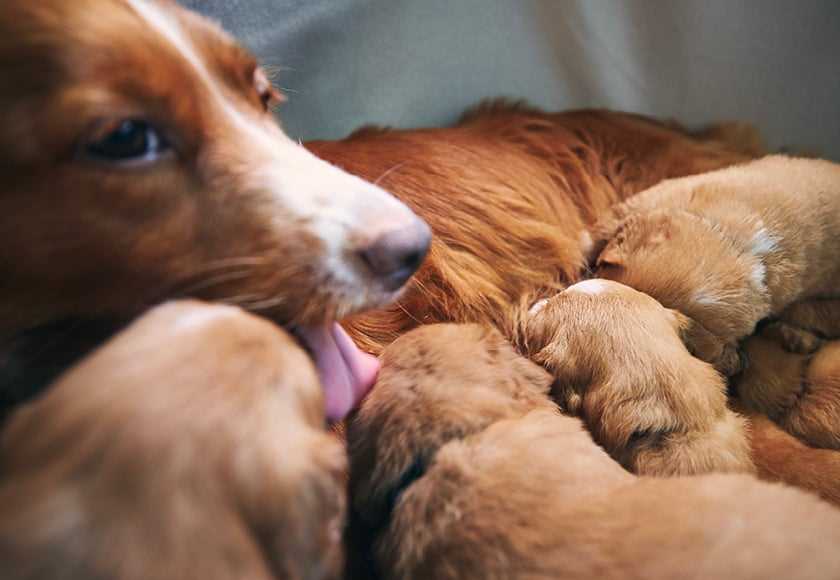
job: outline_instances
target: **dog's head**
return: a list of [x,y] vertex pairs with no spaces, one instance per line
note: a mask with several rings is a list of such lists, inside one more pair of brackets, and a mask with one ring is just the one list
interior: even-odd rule
[[754,321],[763,317],[762,313],[767,307],[764,266],[759,260],[739,248],[737,243],[713,222],[688,212],[676,209],[662,209],[636,213],[611,224],[608,232],[601,231],[594,250],[594,275],[626,284],[654,297],[665,306],[679,310],[725,340],[752,334]]
[[284,134],[271,112],[281,97],[255,60],[214,24],[166,0],[11,0],[0,5],[0,125],[0,304],[0,335],[64,319],[126,318],[163,299],[186,296],[233,303],[298,329],[322,372],[330,417],[341,418],[372,382],[373,364],[358,354],[334,322],[349,314],[391,302],[423,260],[431,240],[428,226],[390,194],[321,160]]
[[254,58],[213,24],[167,0],[11,0],[0,6],[0,128],[0,219],[3,317],[27,325],[72,315],[132,312],[162,298],[180,295],[226,300],[269,315],[285,323],[317,323],[390,302],[423,259],[430,241],[429,228],[404,205],[379,188],[322,161],[284,134],[271,112],[281,97]]

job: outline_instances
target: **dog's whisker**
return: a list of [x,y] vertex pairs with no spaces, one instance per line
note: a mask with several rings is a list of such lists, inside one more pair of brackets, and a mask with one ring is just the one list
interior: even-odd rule
[[191,286],[188,287],[181,291],[185,295],[189,295],[200,291],[209,289],[222,284],[247,277],[253,272],[250,270],[240,270],[220,274],[200,281]]
[[373,181],[373,185],[379,185],[382,180],[383,180],[392,173],[398,170],[408,163],[404,161],[396,164],[391,167],[385,171],[378,177]]
[[423,322],[416,317],[407,310],[401,303],[398,302],[394,305],[398,308],[407,316],[413,321],[419,325],[423,325]]

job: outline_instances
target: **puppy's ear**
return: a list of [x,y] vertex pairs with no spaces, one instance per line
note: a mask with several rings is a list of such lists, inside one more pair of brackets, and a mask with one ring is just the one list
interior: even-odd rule
[[623,227],[627,214],[625,210],[621,205],[613,208],[609,214],[601,218],[591,229],[588,235],[581,238],[585,242],[582,247],[588,265],[591,270],[599,266],[602,260],[602,256],[606,249],[615,238]]
[[674,327],[690,354],[713,365],[719,372],[728,377],[743,371],[746,366],[747,361],[739,350],[736,345],[730,344],[711,332],[704,326],[695,320],[676,310],[666,309],[668,313],[672,318]]
[[622,266],[624,262],[624,253],[618,245],[614,243],[606,245],[598,256],[594,264],[595,268],[616,267]]

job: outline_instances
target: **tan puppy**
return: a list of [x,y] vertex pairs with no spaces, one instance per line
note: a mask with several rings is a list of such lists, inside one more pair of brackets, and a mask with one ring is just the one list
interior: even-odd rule
[[386,350],[380,382],[350,424],[351,490],[359,517],[374,529],[373,562],[383,578],[487,579],[646,578],[826,578],[840,575],[840,555],[835,546],[840,534],[840,513],[810,495],[742,475],[715,475],[672,479],[638,478],[626,472],[593,442],[578,420],[559,415],[545,398],[552,379],[535,365],[519,359],[498,333],[471,326],[429,326],[400,338]]
[[752,363],[737,383],[738,395],[741,404],[748,410],[764,414],[788,431],[815,447],[840,449],[840,341],[828,341],[813,355],[788,352],[779,342],[760,336],[753,336],[745,344],[745,349]]
[[750,163],[697,176],[666,181],[615,207],[612,214],[596,227],[596,275],[623,282],[688,315],[720,339],[724,350],[691,345],[698,355],[714,363],[728,375],[741,370],[735,348],[739,340],[753,333],[758,320],[778,314],[796,300],[837,295],[840,287],[840,165],[825,161],[774,156]]
[[232,308],[183,302],[153,310],[61,379],[41,398],[12,416],[0,437],[0,513],[0,575],[5,580],[90,579],[117,580],[186,579],[218,580],[291,578],[317,580],[339,577],[342,563],[341,532],[344,520],[345,456],[341,445],[324,432],[324,403],[315,368],[293,339],[271,324]]
[[679,312],[665,308],[651,297],[616,282],[594,279],[579,283],[550,299],[537,303],[515,332],[521,350],[556,377],[551,392],[563,409],[582,418],[594,437],[616,460],[635,473],[655,475],[695,474],[716,471],[752,471],[744,419],[728,408],[725,381],[710,365],[692,356],[682,342],[693,324]]

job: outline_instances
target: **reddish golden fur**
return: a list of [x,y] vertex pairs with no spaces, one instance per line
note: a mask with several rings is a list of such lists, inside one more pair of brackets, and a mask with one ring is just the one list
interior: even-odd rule
[[697,135],[638,116],[604,111],[583,111],[553,114],[498,101],[469,112],[455,128],[401,131],[364,129],[339,142],[310,142],[306,145],[319,156],[392,192],[429,223],[435,234],[430,255],[404,296],[394,306],[358,317],[350,322],[351,331],[362,346],[374,353],[407,330],[419,324],[443,321],[488,321],[501,325],[512,304],[524,293],[542,289],[559,289],[578,278],[586,260],[579,244],[589,226],[614,203],[667,178],[698,173],[744,161],[759,151],[752,134],[729,124]]
[[744,418],[727,408],[726,382],[710,365],[692,356],[682,342],[688,323],[683,315],[665,308],[653,299],[624,285],[604,280],[588,280],[536,305],[521,321],[516,331],[516,339],[528,357],[548,370],[554,378],[552,396],[565,412],[581,417],[597,442],[625,467],[639,475],[687,475],[714,472],[753,472]]
[[751,362],[750,366],[738,381],[738,399],[746,409],[765,415],[788,431],[814,447],[840,449],[840,341],[828,341],[813,355],[788,352],[779,342],[758,335],[747,340],[745,348]]
[[765,416],[760,414],[750,414],[748,418],[750,423],[749,434],[753,457],[760,479],[781,482],[814,492],[824,499],[840,507],[840,453],[835,450],[812,448],[784,430]]
[[[133,11],[128,0],[11,0],[0,4],[0,157],[1,278],[0,336],[66,316],[129,315],[160,299],[188,294],[239,303],[283,322],[320,320],[381,304],[393,297],[362,283],[341,287],[334,271],[319,269],[331,239],[309,223],[321,216],[295,216],[287,194],[329,205],[337,194],[347,194],[356,230],[344,234],[340,258],[353,268],[352,250],[378,229],[409,215],[382,192],[303,154],[274,124],[263,105],[254,60],[214,26],[166,1],[148,2],[167,17],[205,65],[210,84],[197,77],[194,64]],[[0,555],[14,574],[36,578],[73,565],[124,578],[252,576],[335,572],[335,544],[319,525],[334,526],[341,510],[334,486],[342,462],[334,445],[318,433],[321,401],[304,375],[312,369],[285,336],[238,313],[175,342],[162,328],[174,310],[154,312],[54,386],[46,397],[13,418],[0,443],[4,476],[0,497],[7,517],[0,525]],[[579,276],[583,233],[610,205],[665,178],[702,172],[745,160],[758,152],[751,133],[729,126],[696,135],[635,116],[604,112],[550,114],[501,103],[478,110],[451,129],[411,131],[364,131],[344,141],[309,145],[324,157],[391,190],[427,218],[438,234],[430,261],[398,307],[355,320],[357,335],[374,352],[416,323],[440,320],[483,320],[500,323],[521,292],[556,289]],[[166,127],[180,154],[150,171],[110,172],[79,163],[78,146],[106,120],[146,116]],[[281,382],[301,380],[305,410],[265,384],[271,373]],[[231,463],[254,454],[256,470],[231,481]],[[203,410],[176,413],[187,396]],[[110,534],[126,539],[105,559]],[[180,496],[192,503],[187,516],[174,503]],[[135,349],[152,344],[156,352],[137,358]],[[215,541],[233,548],[235,555],[211,549]],[[70,527],[45,527],[53,516]],[[289,357],[297,372],[277,367]],[[275,462],[279,454],[301,469]],[[126,485],[126,473],[140,485]]]
[[752,333],[760,319],[779,314],[797,300],[835,296],[840,290],[840,235],[840,165],[818,160],[772,156],[753,162],[696,176],[666,181],[617,206],[596,227],[595,257],[598,275],[630,285],[683,312],[720,339],[728,348],[723,357],[707,357],[729,376],[738,371],[737,358],[732,355],[737,342]]
[[[380,287],[356,254],[378,234],[418,219],[386,192],[320,161],[282,133],[266,104],[271,97],[253,58],[213,24],[167,0],[6,0],[0,6],[0,158],[0,240],[0,339],[26,328],[64,317],[131,316],[159,300],[186,295],[230,302],[270,315],[281,323],[316,323],[389,302],[395,294]],[[143,120],[172,146],[154,162],[124,165],[91,158],[86,147],[102,136],[103,129],[126,120]]]
[[71,578],[146,580],[156,578],[253,579],[294,578],[318,580],[339,577],[342,561],[340,534],[344,519],[345,456],[342,445],[324,432],[323,398],[314,367],[290,336],[267,322],[232,307],[177,303],[155,308],[60,380],[45,396],[12,417],[0,436],[0,462],[4,471],[0,487],[0,567],[4,580]]
[[384,578],[464,578],[506,579],[620,578],[681,579],[689,575],[711,578],[830,578],[840,573],[840,555],[833,544],[840,531],[840,513],[809,495],[741,475],[716,475],[669,479],[639,478],[626,472],[593,442],[578,420],[558,415],[546,396],[552,380],[539,368],[520,359],[498,333],[470,325],[438,325],[415,330],[394,342],[385,352],[381,381],[350,423],[351,487],[355,510],[379,531],[373,549],[375,563]]

